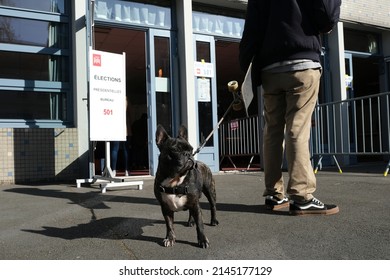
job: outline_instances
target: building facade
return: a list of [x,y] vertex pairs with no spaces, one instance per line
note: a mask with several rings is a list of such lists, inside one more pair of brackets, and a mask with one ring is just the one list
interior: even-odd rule
[[[154,135],[157,124],[162,124],[171,135],[175,135],[180,125],[185,123],[189,132],[189,141],[196,148],[209,139],[196,157],[208,164],[214,172],[220,171],[219,131],[208,137],[226,110],[232,98],[227,89],[227,83],[232,80],[243,81],[245,73],[241,72],[238,65],[238,47],[244,25],[245,12],[247,1],[218,0],[213,2],[200,0],[195,1],[173,0],[156,1],[72,0],[0,0],[0,183],[28,183],[42,181],[70,181],[80,178],[88,178],[100,172],[97,167],[104,156],[100,143],[89,141],[89,120],[90,114],[89,101],[89,50],[93,49],[115,53],[126,53],[126,94],[128,102],[128,133],[131,140],[130,161],[134,175],[154,175],[156,171],[158,151],[154,143]],[[324,50],[323,59],[324,71],[320,102],[326,102],[364,96],[389,91],[390,83],[390,0],[359,1],[343,0],[340,22],[330,35],[324,37]],[[260,102],[256,97],[249,108],[249,115],[258,115]],[[232,112],[228,115],[227,119],[244,117],[243,112]]]

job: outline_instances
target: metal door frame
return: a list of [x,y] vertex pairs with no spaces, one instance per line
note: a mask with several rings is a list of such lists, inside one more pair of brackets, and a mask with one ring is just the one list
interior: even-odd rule
[[[198,155],[198,159],[206,163],[210,168],[214,172],[219,172],[219,161],[218,130],[215,130],[213,137],[214,146],[206,146],[200,151]],[[214,67],[213,79],[211,77],[211,89],[212,111],[212,125],[213,129],[217,124],[218,122],[217,115],[218,117],[217,106],[217,97],[216,74],[216,67]],[[215,65],[216,61],[215,52],[215,40],[213,36],[202,35],[194,34],[193,37],[194,46],[196,46],[197,41],[209,43],[210,45],[210,57],[211,63]],[[199,122],[198,101],[198,97],[197,78],[199,77],[194,77],[195,81],[195,108],[197,117],[197,130],[199,133]],[[196,51],[196,47],[194,47],[194,62],[197,56]],[[198,136],[198,142],[199,140],[199,134]],[[200,146],[203,143],[199,143]]]
[[147,99],[148,121],[148,140],[149,162],[150,175],[154,176],[156,174],[158,162],[158,156],[159,152],[155,142],[155,133],[158,123],[157,125],[156,90],[155,68],[154,37],[164,37],[169,39],[170,53],[170,69],[171,77],[170,81],[171,97],[171,106],[172,110],[171,113],[172,127],[175,128],[175,121],[178,117],[175,113],[175,105],[176,103],[173,97],[175,88],[173,84],[173,71],[172,66],[173,62],[172,37],[172,32],[168,30],[152,29],[148,29],[146,37],[147,43],[146,41],[147,73]]

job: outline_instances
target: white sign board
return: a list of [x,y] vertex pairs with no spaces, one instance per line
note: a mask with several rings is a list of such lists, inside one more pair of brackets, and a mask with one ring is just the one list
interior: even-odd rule
[[201,102],[211,102],[211,90],[210,79],[204,78],[197,78],[198,94],[198,101]]
[[195,61],[194,64],[194,70],[195,76],[200,77],[204,77],[213,78],[214,76],[214,66],[212,63],[202,62]]
[[90,93],[89,97],[90,115],[90,141],[126,141],[126,92],[125,53],[121,54],[116,54],[94,50],[90,49],[90,62],[89,87]]
[[251,103],[253,99],[254,93],[253,95],[252,82],[251,76],[252,74],[252,63],[251,63],[248,69],[243,82],[241,90],[242,98],[243,101],[245,106],[246,111],[248,114],[248,108]]

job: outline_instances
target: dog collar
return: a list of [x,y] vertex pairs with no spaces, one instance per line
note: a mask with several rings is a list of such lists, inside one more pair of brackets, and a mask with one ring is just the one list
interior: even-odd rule
[[161,185],[159,186],[160,192],[170,194],[179,194],[183,195],[188,194],[188,186],[183,186],[169,187],[165,187]]

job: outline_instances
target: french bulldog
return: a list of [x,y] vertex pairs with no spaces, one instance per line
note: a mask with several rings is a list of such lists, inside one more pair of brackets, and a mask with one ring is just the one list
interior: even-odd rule
[[176,236],[174,230],[174,213],[178,211],[189,210],[188,226],[196,225],[198,245],[203,248],[207,248],[210,246],[209,241],[204,232],[203,218],[200,204],[200,200],[202,193],[206,196],[210,204],[211,216],[211,220],[210,225],[215,226],[219,223],[216,218],[216,197],[215,182],[210,169],[205,163],[195,160],[193,154],[193,148],[188,141],[187,130],[185,126],[181,126],[177,138],[170,137],[162,125],[158,125],[155,136],[156,144],[160,152],[154,186],[154,193],[161,206],[161,210],[165,220],[167,232],[163,243],[166,248],[174,245],[176,241]]

